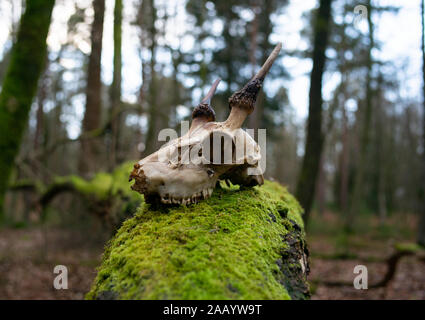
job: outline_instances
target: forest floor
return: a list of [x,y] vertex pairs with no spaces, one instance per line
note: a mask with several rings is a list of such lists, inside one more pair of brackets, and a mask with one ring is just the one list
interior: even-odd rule
[[[384,227],[373,219],[368,219],[366,228],[348,236],[341,233],[335,214],[327,214],[319,218],[315,215],[308,237],[310,253],[310,279],[312,291],[312,299],[425,299],[425,262],[413,257],[403,257],[400,261],[394,278],[386,288],[356,290],[352,285],[355,275],[352,271],[356,265],[365,265],[368,269],[369,285],[381,279],[386,270],[385,259],[393,253],[393,245],[398,242],[414,241],[415,218],[410,216],[392,217]],[[4,228],[0,230],[0,299],[83,299],[96,274],[96,268],[100,262],[105,242],[109,236],[95,230],[66,229],[56,226],[39,226],[22,228]],[[58,290],[53,288],[53,282],[56,275],[52,271],[56,265],[65,265],[68,269],[68,290]],[[335,287],[324,285],[328,281],[344,281],[349,285]]]
[[[394,277],[385,287],[371,288],[375,284],[382,280],[388,268],[387,259],[395,253],[394,244],[415,242],[417,220],[414,215],[397,215],[390,217],[383,225],[378,219],[371,217],[362,217],[358,219],[354,233],[348,235],[342,232],[342,225],[338,220],[338,216],[328,213],[320,217],[314,216],[310,226],[307,239],[310,252],[310,272],[309,279],[312,291],[312,299],[318,300],[327,299],[387,299],[391,300],[406,299],[425,299],[425,261],[420,259],[416,256],[405,256],[399,260]],[[354,269],[356,265],[366,266],[368,275],[368,290],[354,289],[353,280],[359,274],[354,274]],[[328,285],[329,282],[347,284],[335,286]]]
[[[100,263],[104,245],[104,241],[99,239],[93,240],[87,235],[78,230],[68,230],[56,227],[29,227],[21,229],[0,229],[0,299],[84,299],[85,293],[87,293],[96,274],[96,268]],[[53,280],[59,274],[54,274],[55,265],[65,265],[68,270],[68,290],[58,290],[53,287]]]

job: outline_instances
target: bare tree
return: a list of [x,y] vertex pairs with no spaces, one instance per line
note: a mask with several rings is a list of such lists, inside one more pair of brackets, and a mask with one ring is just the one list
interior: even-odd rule
[[123,5],[122,0],[115,0],[114,17],[114,31],[113,35],[114,39],[114,58],[113,64],[114,68],[113,73],[113,78],[110,95],[111,99],[111,135],[110,166],[114,167],[117,162],[119,162],[120,157],[119,156],[120,147],[119,143],[120,121],[120,117],[118,113],[120,107],[121,99],[122,66],[122,15]]
[[425,16],[424,18],[425,12],[425,0],[422,0],[421,5],[421,11],[422,31],[421,46],[422,50],[423,68],[422,70],[423,74],[423,130],[423,142],[422,155],[423,159],[422,166],[422,175],[423,173],[422,182],[422,210],[419,227],[418,237],[417,242],[425,247]]
[[313,66],[310,77],[309,108],[309,114],[307,122],[307,134],[304,158],[296,190],[296,195],[304,209],[304,219],[307,223],[314,198],[316,179],[318,175],[323,143],[322,122],[322,79],[325,67],[326,56],[325,53],[327,45],[330,26],[330,22],[332,18],[331,11],[331,6],[332,0],[320,0],[320,3],[314,26]]
[[354,184],[354,188],[352,196],[351,203],[348,213],[346,224],[348,230],[352,228],[353,221],[355,216],[359,211],[362,200],[363,191],[368,149],[370,140],[370,131],[372,115],[373,94],[372,85],[372,68],[373,66],[372,51],[375,46],[372,18],[372,11],[371,0],[368,0],[368,12],[367,17],[368,27],[369,47],[367,52],[366,63],[367,72],[366,77],[366,90],[365,105],[360,136],[360,151]]
[[[148,43],[150,54],[149,72],[150,78],[147,95],[147,100],[149,104],[148,111],[149,121],[146,136],[144,154],[149,154],[153,152],[157,146],[156,136],[158,131],[159,108],[158,101],[158,76],[155,69],[157,64],[156,58],[157,48],[157,29],[155,25],[157,18],[157,8],[154,0],[147,1],[143,1],[140,14],[142,15],[139,19],[146,20],[143,24],[147,29],[146,31],[150,39]],[[143,65],[146,67],[147,63]]]
[[[87,76],[86,99],[86,107],[82,127],[82,134],[98,129],[100,126],[102,106],[101,105],[101,60],[102,46],[103,28],[105,5],[105,0],[93,0],[94,16],[91,32],[91,50],[88,67]],[[99,142],[95,139],[83,139],[81,143],[81,151],[79,167],[83,174],[87,174],[95,169],[96,158],[99,151]]]

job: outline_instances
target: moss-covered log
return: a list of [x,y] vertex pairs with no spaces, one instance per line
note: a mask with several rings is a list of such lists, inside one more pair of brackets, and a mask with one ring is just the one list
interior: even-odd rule
[[123,220],[133,214],[135,210],[143,200],[143,196],[131,190],[128,184],[128,177],[129,173],[133,167],[133,162],[127,162],[117,167],[111,173],[99,172],[90,179],[85,179],[77,175],[61,176],[53,178],[51,183],[45,185],[40,181],[30,181],[26,180],[18,181],[9,185],[9,191],[31,191],[35,193],[38,199],[34,204],[35,208],[40,211],[41,219],[45,220],[49,205],[58,195],[68,192],[72,193],[84,199],[91,212],[100,218],[110,229],[115,230],[121,224]]
[[214,191],[212,198],[192,206],[159,207],[155,208],[146,204],[141,207],[134,217],[125,222],[107,246],[98,273],[91,290],[87,295],[88,299],[302,299],[310,297],[306,277],[308,267],[301,209],[296,200],[279,184],[267,181],[264,186],[241,191],[235,186],[228,188],[224,186]]

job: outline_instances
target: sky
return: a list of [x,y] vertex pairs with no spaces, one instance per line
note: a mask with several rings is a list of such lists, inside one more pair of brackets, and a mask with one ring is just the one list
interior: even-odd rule
[[[375,20],[375,36],[382,44],[382,49],[373,53],[377,58],[395,63],[400,71],[398,76],[401,81],[401,97],[421,101],[421,64],[420,43],[421,31],[420,8],[420,0],[375,0],[380,6],[389,5],[402,7],[397,14],[387,13],[380,15],[379,20]],[[136,27],[130,25],[130,21],[134,19],[135,11],[134,0],[124,0],[123,49],[123,99],[130,102],[135,102],[141,82],[141,71],[139,42]],[[291,0],[283,15],[278,18],[271,41],[275,42],[282,41],[284,50],[308,50],[308,43],[300,37],[300,32],[305,26],[305,21],[301,18],[304,13],[317,6],[317,0]],[[281,60],[291,77],[285,84],[288,88],[290,105],[294,108],[296,117],[300,121],[304,121],[308,112],[309,73],[313,63],[308,59],[300,59],[288,56]],[[66,41],[66,22],[74,10],[74,0],[57,0],[48,39],[49,50],[58,50],[61,44]],[[106,8],[104,29],[102,63],[102,80],[108,84],[112,82],[113,38],[113,0],[106,0]],[[177,46],[179,37],[188,29],[187,18],[184,9],[184,0],[174,0],[169,7],[171,13],[177,10],[177,14],[169,23],[165,40],[169,46]],[[0,55],[3,47],[7,44],[12,17],[16,22],[19,18],[19,9],[21,0],[1,0],[0,5]],[[76,137],[79,133],[79,123],[82,118],[84,110],[84,99],[75,99],[75,105],[76,111],[75,118],[69,121],[69,131],[71,136]],[[323,92],[325,99],[329,97],[337,82],[334,74],[326,73],[325,78]],[[193,39],[184,36],[182,40],[183,47],[189,50],[193,44]],[[90,50],[89,43],[79,40],[79,48],[87,54]],[[82,6],[88,6],[90,0],[76,0]],[[220,31],[220,25],[214,25],[212,30]],[[64,64],[72,65],[72,61],[64,60]],[[163,56],[158,58],[167,61],[168,56]],[[200,97],[201,91],[194,93]],[[160,3],[167,0],[156,0]]]

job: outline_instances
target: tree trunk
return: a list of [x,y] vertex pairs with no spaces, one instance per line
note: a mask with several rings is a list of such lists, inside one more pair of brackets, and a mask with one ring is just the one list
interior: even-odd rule
[[383,94],[382,85],[383,79],[382,74],[379,74],[377,83],[376,106],[376,110],[377,116],[375,117],[376,121],[376,131],[377,139],[376,143],[377,159],[378,167],[377,176],[378,174],[377,181],[378,197],[377,201],[378,205],[378,213],[381,224],[385,222],[387,218],[388,212],[386,202],[386,191],[385,184],[386,186],[385,175],[386,171],[385,158],[384,159],[385,150],[384,146],[385,146],[383,126],[385,121],[385,114],[383,106]]
[[317,206],[317,211],[319,215],[319,216],[323,216],[323,214],[325,210],[326,200],[326,188],[327,184],[326,179],[325,163],[324,154],[322,154],[321,159],[319,165],[319,171],[318,175],[316,188],[317,188],[316,196]]
[[196,205],[153,209],[144,204],[132,219],[125,221],[105,250],[103,260],[91,290],[87,295],[87,299],[269,299],[305,299],[309,297],[309,289],[306,278],[309,268],[300,207],[295,199],[279,184],[266,181],[265,186],[234,192],[227,188],[215,190],[212,198]]
[[[344,105],[342,105],[343,128],[342,139],[342,148],[340,162],[340,176],[341,174],[340,183],[340,191],[339,195],[340,201],[340,209],[344,216],[347,214],[348,204],[348,189],[349,167],[349,139],[348,122],[347,113],[346,109]],[[344,96],[345,99],[345,93]]]
[[113,79],[111,89],[111,143],[110,158],[109,160],[111,168],[114,168],[117,163],[121,161],[120,152],[120,117],[119,112],[121,101],[122,64],[122,15],[123,5],[122,0],[115,0],[114,17],[114,59],[113,63],[114,67],[113,74]]
[[364,178],[367,162],[367,158],[370,136],[370,126],[372,115],[372,106],[373,100],[372,96],[373,94],[371,85],[372,79],[372,69],[373,65],[372,56],[372,50],[374,47],[374,39],[372,19],[371,17],[372,11],[371,1],[369,0],[368,3],[368,11],[367,18],[369,30],[369,45],[366,64],[367,69],[366,84],[366,98],[363,119],[363,124],[360,139],[360,151],[354,184],[354,187],[350,206],[345,224],[346,229],[349,230],[353,227],[355,217],[360,209],[360,207],[363,202],[362,198],[364,186]]
[[[256,74],[257,70],[257,63],[256,58],[258,31],[258,19],[259,21],[258,12],[259,8],[257,3],[253,4],[251,9],[254,14],[254,17],[252,21],[250,36],[250,50],[249,55],[251,66],[252,78]],[[258,108],[256,107],[251,115],[248,120],[249,125],[250,129],[254,129],[255,131],[259,128],[258,117]],[[258,106],[258,101],[257,104]]]
[[[271,17],[274,12],[274,6],[273,1],[263,1],[252,8],[260,12],[256,14],[253,22],[254,34],[253,32],[251,41],[258,41],[258,34],[262,35],[260,36],[261,41],[258,45],[259,49],[262,54],[261,58],[261,62],[265,61],[273,48],[269,41],[269,37],[273,30],[273,26],[271,21]],[[248,119],[248,121],[250,128],[254,129],[254,135],[255,139],[258,139],[258,129],[263,127],[266,99],[266,94],[261,90],[257,99],[256,105],[254,110]],[[250,57],[251,63],[255,62],[256,43],[252,51],[253,57]]]
[[421,44],[422,46],[422,56],[423,70],[422,68],[423,76],[423,147],[422,158],[423,156],[422,163],[422,175],[423,173],[422,180],[422,210],[420,219],[418,237],[417,242],[421,245],[425,246],[425,19],[425,0],[422,0],[421,4],[422,38]]
[[304,158],[300,173],[296,190],[296,195],[304,209],[304,220],[307,224],[314,197],[316,182],[322,150],[323,143],[322,122],[322,77],[324,72],[326,56],[325,53],[327,45],[331,18],[331,4],[332,0],[320,0],[320,4],[315,23],[314,34],[313,67],[310,78],[309,107],[309,113],[307,127],[307,134]]
[[25,12],[22,17],[16,41],[11,52],[11,60],[4,79],[0,99],[0,212],[0,221],[3,217],[3,203],[5,194],[15,158],[18,153],[24,131],[27,125],[31,104],[36,92],[38,80],[42,72],[46,56],[46,39],[48,32],[51,19],[51,15],[54,4],[54,0],[32,0],[27,2]]
[[149,113],[149,119],[148,128],[146,136],[146,147],[143,154],[146,156],[154,152],[158,145],[157,135],[158,131],[157,124],[158,126],[158,108],[161,107],[157,105],[158,101],[157,97],[158,93],[157,82],[157,77],[155,69],[156,63],[156,36],[157,32],[156,30],[155,23],[157,19],[157,13],[154,0],[150,0],[149,4],[150,6],[151,19],[151,23],[149,27],[149,31],[151,39],[150,51],[151,55],[150,60],[150,80],[148,97],[149,105],[148,111]]
[[44,73],[39,82],[39,87],[37,99],[36,123],[36,125],[34,136],[34,151],[37,152],[40,146],[43,131],[44,123],[44,105],[47,94],[47,86],[46,82],[48,77],[48,70],[47,72],[48,64],[48,59],[46,59],[46,64]]
[[[225,62],[224,67],[226,71],[226,76],[224,80],[226,81],[227,85],[226,91],[223,95],[230,97],[232,94],[232,85],[236,84],[235,78],[234,67],[232,62],[235,58],[234,48],[233,48],[232,44],[234,40],[230,32],[230,22],[228,17],[225,17],[224,22],[223,38],[224,40],[226,50],[225,51],[226,55],[222,57]],[[218,117],[221,110],[215,110]]]
[[[101,60],[102,46],[103,28],[105,5],[105,0],[93,0],[94,18],[91,31],[91,50],[88,67],[86,94],[86,107],[82,127],[82,134],[85,134],[94,130],[99,129],[100,125],[102,108],[101,105]],[[96,159],[99,152],[99,141],[96,139],[83,139],[81,145],[81,151],[79,167],[82,174],[86,175],[93,172],[96,168]]]

